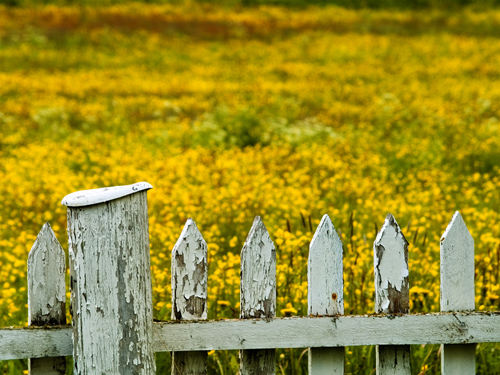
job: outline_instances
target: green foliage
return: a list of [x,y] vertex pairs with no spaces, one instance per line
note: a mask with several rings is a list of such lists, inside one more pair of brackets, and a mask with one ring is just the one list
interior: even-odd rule
[[277,144],[290,144],[296,146],[309,142],[321,143],[330,141],[339,137],[333,129],[323,124],[315,118],[296,119],[294,122],[282,117],[276,117],[266,118],[253,109],[249,108],[242,108],[232,112],[225,106],[215,108],[215,112],[206,114],[199,120],[194,122],[190,139],[190,146],[240,147],[241,148],[249,146]]

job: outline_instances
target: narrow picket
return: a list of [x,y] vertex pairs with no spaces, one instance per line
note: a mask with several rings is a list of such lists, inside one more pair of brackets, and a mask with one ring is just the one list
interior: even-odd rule
[[[207,284],[208,280],[207,257],[207,245],[195,223],[192,219],[188,219],[180,236],[172,251],[172,320],[207,320]],[[191,352],[172,352],[172,374],[179,375],[204,375],[207,371],[206,365],[207,351],[195,351]]]
[[[441,311],[475,311],[474,268],[474,241],[460,213],[457,210],[443,235],[440,242],[440,264],[441,270],[440,283],[440,299]],[[443,375],[466,375],[475,374],[475,344],[461,344],[457,345],[441,345],[441,371]]]
[[[315,316],[325,316],[342,315],[344,311],[343,288],[343,245],[328,215],[324,215],[311,241],[310,246],[308,265],[308,314]],[[309,375],[323,375],[344,374],[344,347],[338,348],[309,348]]]
[[[409,296],[408,243],[395,219],[392,214],[388,214],[382,227],[376,238],[374,245],[375,301],[376,312],[388,314],[401,313],[409,313]],[[377,346],[376,353],[376,375],[398,375],[411,374],[410,357],[410,345],[391,346]]]
[[[268,232],[261,219],[257,216],[254,221],[241,253],[240,311],[240,318],[245,319],[257,318],[270,319],[275,318],[276,300],[276,251]],[[240,350],[240,375],[266,375],[275,374],[275,349],[264,349],[260,350]],[[265,337],[261,338],[265,342]]]
[[[66,325],[66,308],[65,279],[66,269],[65,254],[53,231],[47,222],[40,231],[28,256],[28,326]],[[65,357],[32,358],[28,360],[29,375],[57,375],[66,374],[66,362]]]

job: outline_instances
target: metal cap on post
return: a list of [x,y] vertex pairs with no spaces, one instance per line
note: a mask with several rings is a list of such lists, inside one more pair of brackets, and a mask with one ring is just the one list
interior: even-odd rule
[[74,360],[74,374],[90,375],[97,374],[140,374],[149,375],[155,373],[155,360],[153,342],[152,287],[151,283],[147,203],[147,191],[153,187],[145,181],[131,185],[82,191],[70,194],[63,199],[62,204],[68,207],[68,231],[71,284],[71,302],[73,322]]

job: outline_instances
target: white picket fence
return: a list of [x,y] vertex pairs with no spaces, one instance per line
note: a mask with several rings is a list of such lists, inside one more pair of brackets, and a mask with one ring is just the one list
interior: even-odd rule
[[343,245],[329,217],[325,214],[311,241],[308,266],[308,317],[276,318],[276,253],[274,245],[261,219],[256,217],[241,253],[240,319],[207,321],[207,246],[194,221],[188,220],[172,252],[172,322],[153,322],[146,191],[152,187],[147,183],[77,192],[67,196],[62,202],[68,207],[68,222],[72,326],[65,325],[65,255],[50,226],[45,223],[28,257],[29,328],[0,328],[0,359],[29,358],[30,374],[66,374],[65,356],[74,356],[74,374],[155,374],[154,352],[173,351],[172,374],[205,374],[207,350],[240,350],[240,374],[275,374],[275,348],[309,348],[309,374],[344,374],[344,346],[377,345],[376,374],[410,374],[410,344],[441,344],[442,374],[475,374],[475,343],[500,342],[500,312],[474,313],[474,242],[460,214],[456,212],[441,239],[441,313],[409,314],[408,244],[393,216],[389,214],[374,243],[374,257],[376,313],[358,316],[344,316],[343,277]]

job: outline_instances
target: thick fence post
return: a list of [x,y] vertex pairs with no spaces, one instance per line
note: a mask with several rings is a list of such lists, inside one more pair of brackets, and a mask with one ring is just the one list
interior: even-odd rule
[[[374,245],[375,301],[376,312],[390,314],[399,313],[409,313],[408,250],[408,243],[401,231],[401,229],[392,214],[388,214],[382,227],[376,238]],[[398,375],[411,374],[410,357],[410,345],[385,345],[376,347],[376,375]]]
[[76,192],[65,197],[61,203],[68,207],[68,227],[71,287],[71,304],[73,320],[74,362],[74,373],[79,375],[110,374],[150,375],[155,373],[155,360],[153,342],[152,288],[150,270],[147,200],[147,190],[153,187],[147,183],[138,183],[133,185]]
[[[196,225],[192,219],[188,219],[180,236],[172,251],[172,319],[179,320],[202,320],[207,318],[207,285],[208,279],[207,256],[207,245]],[[172,352],[172,375],[204,375],[207,371],[206,365],[207,351],[194,351],[190,352]]]
[[[256,217],[242,250],[241,255],[240,313],[240,318],[254,318],[271,319],[275,317],[276,301],[276,251],[268,232],[260,217]],[[268,375],[275,374],[275,349],[264,349],[260,350],[240,350],[240,375]],[[265,336],[261,338],[265,342]]]
[[[344,313],[343,286],[343,245],[328,215],[324,215],[316,231],[310,244],[308,267],[308,315],[334,316]],[[323,375],[344,374],[344,347],[338,348],[309,348],[309,375]]]
[[[475,311],[474,266],[474,241],[465,224],[458,210],[454,215],[443,235],[440,242],[440,268],[441,272],[440,281],[440,303],[441,311]],[[475,344],[450,344],[441,346],[441,370],[443,375],[468,375],[475,374]],[[457,325],[462,324],[458,319]]]
[[[50,225],[46,223],[40,231],[28,257],[28,326],[61,325],[66,324],[66,308],[65,279],[66,269],[65,254]],[[66,357],[29,358],[28,366],[30,375],[57,375],[66,374]]]

